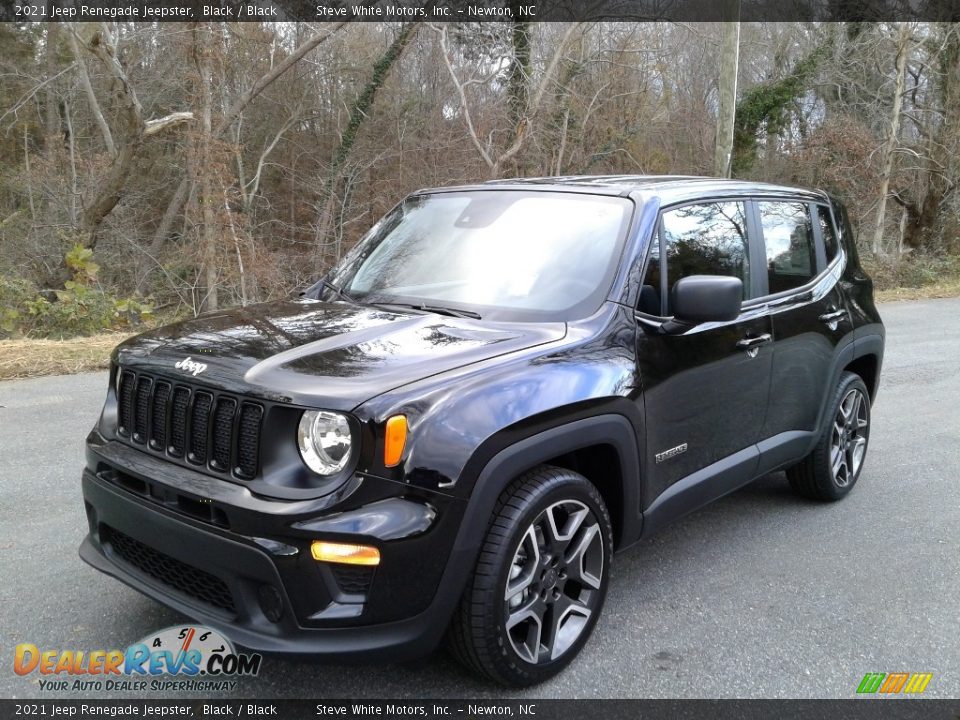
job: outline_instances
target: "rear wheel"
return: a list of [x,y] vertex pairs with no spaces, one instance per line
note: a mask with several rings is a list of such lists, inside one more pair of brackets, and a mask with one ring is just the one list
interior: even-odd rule
[[608,512],[596,488],[581,475],[564,469],[543,466],[518,478],[501,495],[482,548],[473,578],[466,590],[447,637],[454,655],[469,668],[505,685],[525,686],[544,681],[561,671],[576,655],[587,640],[601,612],[607,588],[612,540],[612,530]]
[[833,501],[841,499],[853,488],[862,469],[868,444],[870,425],[870,399],[866,386],[861,378],[854,373],[844,372],[831,401],[829,421],[812,453],[800,463],[787,471],[790,483],[794,490],[803,496],[818,500]]

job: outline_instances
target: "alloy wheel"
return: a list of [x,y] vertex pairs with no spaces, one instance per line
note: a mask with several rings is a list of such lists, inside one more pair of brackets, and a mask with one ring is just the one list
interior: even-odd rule
[[553,661],[569,650],[584,631],[600,600],[600,591],[604,568],[603,534],[598,521],[592,510],[579,501],[565,500],[553,504],[541,512],[524,533],[511,563],[504,593],[505,628],[512,648],[526,663],[537,664]]
[[865,454],[869,427],[868,420],[868,404],[861,390],[855,387],[847,392],[840,403],[835,417],[831,442],[831,469],[834,480],[839,487],[845,487],[856,479]]

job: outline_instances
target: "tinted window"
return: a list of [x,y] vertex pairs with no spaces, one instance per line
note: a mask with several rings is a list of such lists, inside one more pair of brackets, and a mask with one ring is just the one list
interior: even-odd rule
[[830,213],[828,209],[822,206],[817,206],[818,214],[826,255],[826,260],[828,263],[838,254],[838,242]]
[[774,294],[802,286],[811,280],[816,273],[816,252],[807,204],[792,202],[758,202],[761,223],[766,249],[769,293]]
[[[664,244],[666,252],[667,298],[672,287],[679,279],[692,275],[718,275],[738,277],[743,281],[744,299],[749,298],[749,252],[746,230],[746,218],[743,202],[715,202],[680,207],[663,213],[659,240]],[[660,268],[652,256],[641,294],[641,306],[653,306],[651,287],[656,293],[656,301],[660,299]],[[665,303],[663,314],[670,315],[669,305]],[[660,252],[657,245],[651,252]],[[645,292],[649,299],[644,299]]]

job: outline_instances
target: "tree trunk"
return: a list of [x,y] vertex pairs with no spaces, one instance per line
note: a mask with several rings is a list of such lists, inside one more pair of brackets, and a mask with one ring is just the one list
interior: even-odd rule
[[75,137],[72,119],[71,105],[68,99],[63,105],[64,120],[70,170],[70,197],[67,205],[68,209],[68,216],[71,228],[76,228],[78,220],[77,201],[79,195]]
[[924,193],[917,203],[907,205],[911,215],[904,243],[913,248],[918,248],[936,237],[931,231],[943,221],[944,237],[948,242],[947,250],[956,252],[956,238],[960,225],[955,213],[944,216],[944,208],[960,182],[960,24],[944,22],[936,25],[943,34],[935,39],[942,47],[939,56],[939,87],[940,121],[934,133],[930,136],[926,153],[927,180]]
[[218,231],[215,208],[218,204],[214,180],[216,159],[212,151],[212,79],[211,54],[213,50],[213,40],[209,25],[198,22],[194,30],[194,51],[199,93],[201,126],[198,145],[197,180],[202,222],[201,241],[205,283],[205,292],[201,310],[212,311],[219,309],[218,284]]
[[[514,19],[512,26],[511,37],[513,56],[511,60],[508,81],[508,106],[511,122],[515,135],[521,131],[523,123],[527,122],[526,116],[530,101],[529,94],[529,86],[531,70],[531,59],[530,26],[529,22]],[[515,161],[513,174],[518,176],[523,174],[521,168],[520,163]],[[519,16],[519,2],[512,3],[515,18]]]
[[111,130],[104,116],[99,102],[94,91],[86,66],[85,58],[81,52],[73,27],[67,34],[68,41],[77,66],[81,85],[87,98],[89,108],[102,137],[104,144],[111,159],[115,159],[118,156]]
[[105,72],[109,75],[116,90],[117,107],[116,131],[112,132],[100,109],[100,105],[85,72],[76,37],[72,30],[68,35],[81,72],[81,83],[85,88],[92,112],[101,128],[104,142],[112,159],[110,166],[99,182],[93,195],[85,204],[83,223],[87,233],[86,247],[95,248],[99,227],[119,201],[126,187],[143,143],[147,137],[167,128],[192,120],[192,113],[175,113],[160,119],[144,122],[141,105],[124,69],[117,56],[116,40],[110,32],[108,25],[104,24],[85,47],[99,59]]
[[876,255],[884,252],[883,238],[886,208],[895,154],[897,150],[902,107],[906,78],[906,69],[911,29],[908,24],[901,24],[897,40],[897,51],[895,63],[896,71],[893,100],[890,117],[890,127],[883,151],[881,179],[873,239],[871,245],[872,252]]
[[[58,105],[57,90],[54,82],[49,82],[45,88],[45,142],[49,150],[54,147],[60,128],[58,113]],[[60,24],[55,22],[46,23],[45,71],[47,78],[51,78],[57,73],[57,60],[56,55],[59,42]]]
[[[720,58],[720,74],[718,86],[718,117],[715,152],[714,171],[718,177],[730,177],[733,148],[736,113],[737,79],[739,66],[739,40],[740,24],[737,20],[722,23]],[[734,16],[739,18],[739,0],[734,0],[731,4]]]

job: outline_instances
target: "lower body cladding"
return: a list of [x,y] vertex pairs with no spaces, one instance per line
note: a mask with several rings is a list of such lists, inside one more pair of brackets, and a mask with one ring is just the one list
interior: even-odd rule
[[[254,498],[245,488],[189,471],[180,483],[162,475],[184,475],[183,468],[157,467],[155,473],[144,473],[144,462],[163,463],[117,443],[102,441],[89,447],[82,485],[90,532],[79,549],[81,558],[93,567],[201,623],[213,627],[247,648],[268,652],[299,653],[345,659],[379,655],[386,650],[391,660],[424,656],[438,645],[476,556],[476,547],[455,547],[465,503],[442,495],[432,499],[399,497],[404,488],[391,481],[364,477],[365,495],[395,493],[345,511],[339,508],[306,516],[287,503]],[[312,557],[311,544],[316,540],[367,545],[379,549],[379,564],[372,566],[319,562]],[[206,497],[201,489],[209,483],[219,494],[236,493],[237,506]],[[276,506],[273,514],[262,511],[263,506]],[[362,528],[363,534],[345,532],[351,528]],[[116,462],[127,456],[133,463]]]

